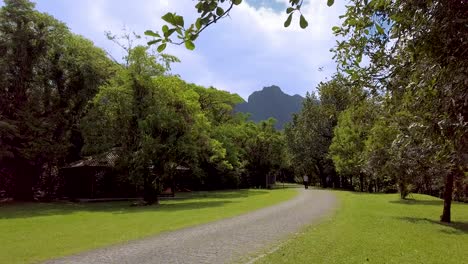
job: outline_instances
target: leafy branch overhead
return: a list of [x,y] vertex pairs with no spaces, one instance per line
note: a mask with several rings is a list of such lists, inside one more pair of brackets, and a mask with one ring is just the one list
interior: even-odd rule
[[[154,38],[147,43],[149,45],[158,45],[158,52],[164,51],[168,43],[171,44],[180,45],[184,44],[187,49],[192,50],[195,48],[194,42],[198,37],[206,28],[224,18],[228,17],[233,7],[241,4],[243,0],[198,0],[195,8],[199,15],[195,22],[189,25],[185,25],[184,17],[172,12],[166,13],[162,18],[167,24],[163,25],[160,32],[149,30],[145,31],[145,35],[152,37]],[[284,24],[285,27],[289,27],[291,23],[294,13],[300,13],[299,23],[300,27],[304,29],[308,26],[308,22],[302,13],[301,9],[304,0],[289,0],[290,5],[286,10],[288,16]],[[327,0],[327,5],[330,6],[334,4],[334,0]],[[177,35],[174,37],[174,32]]]

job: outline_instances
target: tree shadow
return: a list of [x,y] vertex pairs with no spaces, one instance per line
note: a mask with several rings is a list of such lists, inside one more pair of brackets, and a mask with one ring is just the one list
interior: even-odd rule
[[133,202],[125,201],[103,202],[84,203],[62,202],[40,203],[21,203],[15,202],[4,204],[0,204],[0,220],[5,219],[11,219],[26,218],[44,216],[65,215],[82,212],[103,212],[119,214],[128,214],[144,212],[159,211],[170,212],[188,210],[194,210],[213,207],[220,207],[232,203],[237,203],[233,199],[260,195],[270,192],[266,190],[240,189],[242,190],[205,191],[175,194],[181,199],[176,199],[162,200],[161,204],[148,206],[130,206]]
[[444,229],[440,229],[440,232],[448,234],[455,234],[459,235],[464,234],[468,234],[468,222],[458,222],[446,223],[426,218],[408,217],[397,217],[397,219],[404,221],[405,221],[416,224],[421,222],[425,222],[441,226],[443,226],[451,228],[450,230]]
[[[234,190],[212,191],[203,191],[180,194],[179,195],[180,197],[188,199],[201,199],[205,198],[210,199],[227,199],[244,198],[246,197],[260,195],[268,193],[269,191],[262,189],[242,189],[238,190]],[[176,196],[178,195],[177,193]]]
[[[274,190],[279,189],[287,189],[294,188],[292,189],[300,188],[304,188],[304,185],[299,183],[284,183],[284,186],[282,182],[277,182],[277,183],[273,185],[272,189]],[[313,186],[309,186],[309,188],[313,188]]]
[[397,200],[389,201],[391,203],[409,205],[443,205],[443,201],[441,200],[419,200],[413,199],[409,198],[411,199],[401,199]]
[[36,203],[14,204],[4,206],[0,206],[1,211],[0,220],[7,219],[12,219],[27,218],[43,216],[50,216],[65,215],[83,212],[100,212],[118,214],[126,214],[161,211],[168,212],[193,210],[216,207],[221,207],[227,204],[234,203],[234,201],[201,201],[169,203],[163,203],[158,205],[144,206],[132,206],[127,202],[86,203]]

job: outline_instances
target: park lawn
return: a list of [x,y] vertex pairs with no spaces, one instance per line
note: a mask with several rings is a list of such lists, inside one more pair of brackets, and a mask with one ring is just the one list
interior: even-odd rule
[[157,234],[161,232],[174,230],[238,215],[290,199],[297,195],[297,189],[292,188],[269,190],[242,190],[192,193],[189,198],[181,200],[162,201],[160,205],[130,207],[131,202],[83,203],[46,203],[8,204],[0,205],[0,263],[29,263],[67,255],[104,246]]
[[413,200],[402,201],[397,194],[368,194],[336,191],[340,204],[335,215],[330,217],[318,225],[309,227],[280,246],[278,250],[260,259],[255,263],[383,263],[445,263],[468,263],[468,204],[456,203],[452,205],[452,224],[448,225],[441,224],[438,220],[442,212],[443,204],[442,200],[429,196],[412,194]]

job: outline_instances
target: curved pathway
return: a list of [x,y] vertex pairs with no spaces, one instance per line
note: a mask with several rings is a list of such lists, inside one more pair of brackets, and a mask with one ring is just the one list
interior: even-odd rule
[[239,216],[176,231],[163,233],[156,236],[91,251],[59,259],[49,261],[46,263],[65,263],[69,264],[88,263],[97,263],[101,264],[112,263],[138,263],[142,264],[153,263],[228,263],[247,255],[254,253],[291,234],[298,231],[305,225],[309,224],[330,212],[335,207],[336,201],[335,196],[330,192],[319,190],[310,189],[308,190],[300,190],[300,194],[291,200],[269,207]]

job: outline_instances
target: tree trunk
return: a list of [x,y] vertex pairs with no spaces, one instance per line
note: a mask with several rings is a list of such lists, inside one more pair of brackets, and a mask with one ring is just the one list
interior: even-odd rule
[[447,175],[445,185],[444,200],[444,204],[443,213],[441,217],[441,221],[443,222],[450,223],[451,221],[451,207],[453,190],[454,174],[454,172],[451,172]]
[[14,191],[13,196],[14,200],[21,201],[33,201],[34,197],[33,192],[34,179],[36,178],[36,174],[37,172],[34,167],[26,162],[17,162],[16,167],[14,171],[15,175],[14,176]]
[[321,164],[319,163],[321,162],[317,162],[317,167],[319,174],[320,181],[322,186],[321,187],[325,188],[329,187],[327,185],[326,179],[326,176],[324,174],[323,168]]
[[364,184],[363,180],[364,182],[364,178],[362,174],[362,173],[359,174],[359,178],[360,184],[359,182],[360,186],[360,191],[363,192],[364,190]]
[[152,179],[152,178],[154,178],[149,175],[147,175],[144,180],[144,193],[143,198],[146,204],[150,205],[158,202],[157,192],[154,186]]

